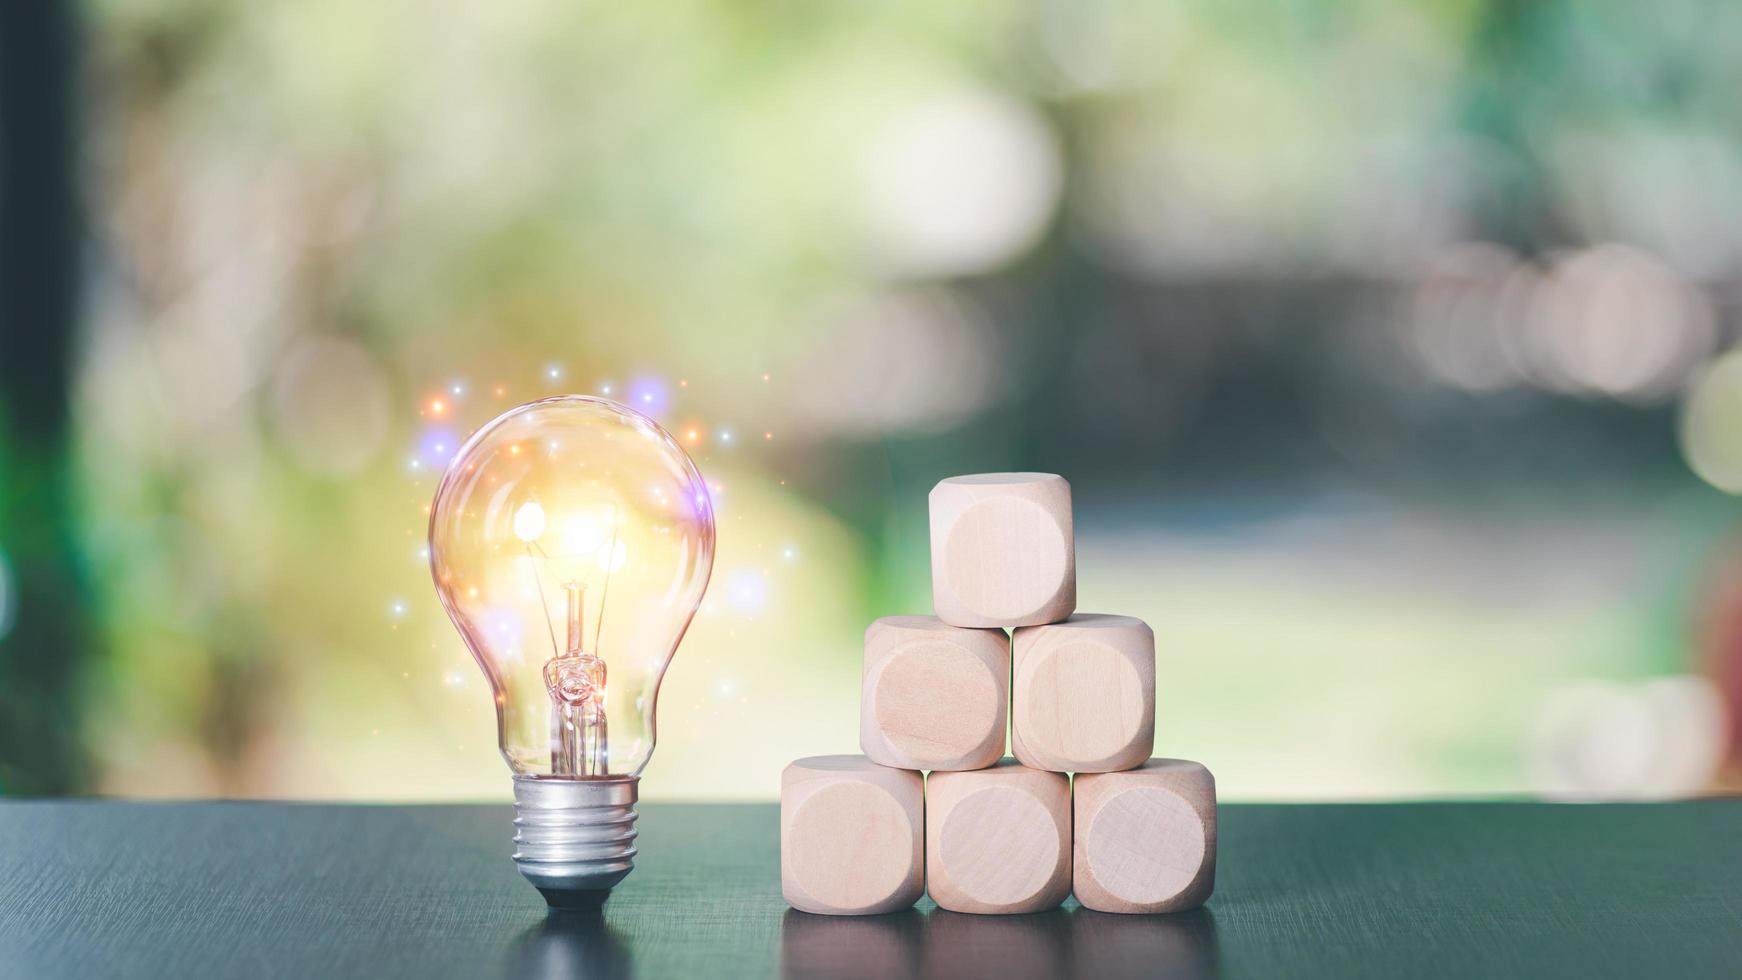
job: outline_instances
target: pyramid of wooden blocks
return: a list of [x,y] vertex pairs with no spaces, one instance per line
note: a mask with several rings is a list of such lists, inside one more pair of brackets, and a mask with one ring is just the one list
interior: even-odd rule
[[923,892],[923,784],[919,773],[880,766],[858,756],[824,756],[798,760],[787,767],[782,778],[781,835],[781,870],[784,899],[796,909],[823,914],[877,914],[910,907]]
[[[1214,886],[1217,799],[1212,775],[1198,762],[1149,758],[1154,751],[1155,637],[1148,624],[1129,616],[1076,614],[1075,552],[1070,487],[1056,474],[1010,473],[946,478],[930,494],[934,615],[877,619],[866,631],[860,709],[860,755],[799,759],[782,774],[781,865],[784,896],[796,910],[835,915],[877,914],[910,907],[925,890],[946,913],[1027,914],[1053,908],[1073,891],[1084,907],[1105,913],[1179,912],[1203,904]],[[1013,760],[1003,760],[1007,719]]]
[[934,611],[941,621],[963,627],[1014,627],[1053,622],[1068,616],[1076,606],[1074,535],[1069,484],[1059,475],[1034,473],[1002,473],[947,478],[935,486],[929,497]]
[[1125,616],[1075,615],[1062,622],[1016,629],[1013,640],[1012,719],[1012,752],[1024,764],[1033,768],[1081,773],[1107,772],[1132,768],[1152,756],[1154,739],[1155,655],[1153,631],[1140,620]]
[[1062,902],[1071,889],[1071,822],[1069,781],[1063,774],[1039,771],[1009,762],[988,769],[964,772],[935,772],[928,778],[927,797],[930,809],[926,829],[927,888],[933,900],[942,908],[969,913],[1024,913],[1045,910]]
[[997,762],[1004,754],[1009,668],[1008,636],[1001,630],[952,627],[933,617],[903,616],[878,619],[868,628],[865,639],[861,713],[860,748],[870,760],[891,767],[918,770],[965,770],[985,768]]

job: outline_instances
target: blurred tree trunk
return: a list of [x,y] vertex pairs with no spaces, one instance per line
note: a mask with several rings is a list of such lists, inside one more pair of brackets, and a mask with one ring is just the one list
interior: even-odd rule
[[0,628],[0,794],[53,794],[82,789],[86,773],[78,733],[75,687],[93,635],[74,529],[70,402],[78,298],[81,231],[77,201],[77,5],[59,0],[8,0],[0,6],[0,556],[5,557],[8,584]]

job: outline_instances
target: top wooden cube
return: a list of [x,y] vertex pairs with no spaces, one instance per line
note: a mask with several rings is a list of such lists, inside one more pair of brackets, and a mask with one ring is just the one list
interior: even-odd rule
[[1070,484],[1058,475],[1037,473],[997,473],[953,477],[942,481],[929,493],[934,613],[940,620],[954,626],[983,628],[1028,626],[1061,621],[1074,611],[1077,599]]

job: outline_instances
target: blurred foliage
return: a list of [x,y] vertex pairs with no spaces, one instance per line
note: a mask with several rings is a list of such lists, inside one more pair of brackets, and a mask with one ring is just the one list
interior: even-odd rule
[[[713,597],[669,675],[649,796],[768,796],[791,756],[853,748],[860,629],[872,616],[927,609],[924,490],[950,472],[1027,467],[1063,471],[1078,489],[1085,607],[1149,617],[1162,644],[1161,752],[1205,758],[1231,796],[1660,791],[1585,761],[1618,736],[1692,759],[1714,751],[1703,728],[1670,731],[1628,682],[1708,668],[1689,625],[1717,533],[1735,519],[1725,488],[1728,400],[1676,440],[1682,394],[1734,340],[1742,209],[1742,7],[1713,2],[727,4],[96,1],[85,8],[92,269],[72,434],[102,645],[62,636],[54,646],[87,668],[6,704],[76,703],[94,775],[6,730],[9,785],[144,794],[405,797],[502,795],[487,693],[433,599],[419,549],[441,445],[514,403],[554,391],[658,390],[665,420],[720,485],[721,549]],[[22,570],[29,544],[12,517],[0,546]],[[1624,685],[1594,701],[1568,686],[1584,677]]]

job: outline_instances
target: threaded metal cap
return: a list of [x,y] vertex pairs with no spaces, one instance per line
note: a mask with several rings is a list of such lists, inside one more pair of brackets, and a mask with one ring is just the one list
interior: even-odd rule
[[597,909],[633,867],[638,776],[579,778],[516,776],[514,780],[515,799],[515,860],[523,876],[541,892],[552,909]]

